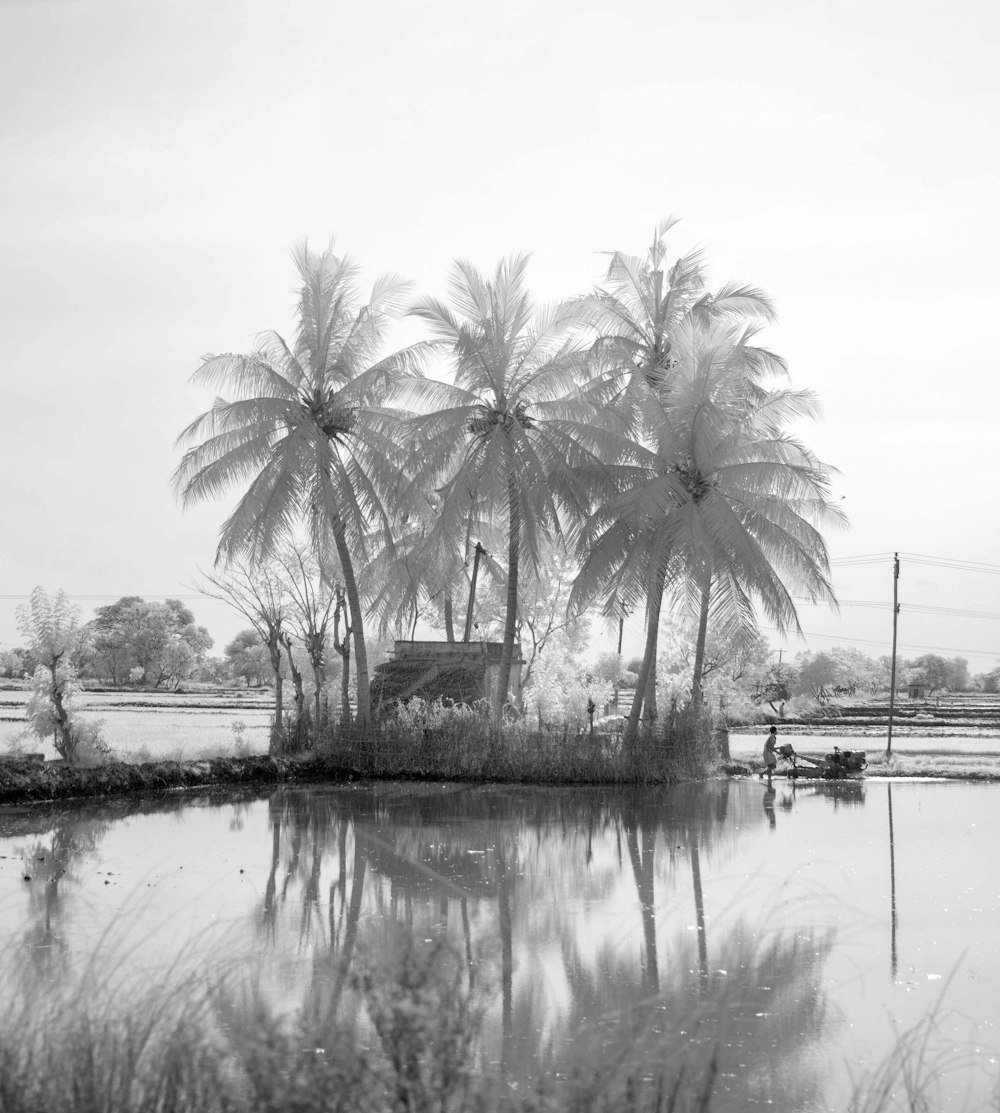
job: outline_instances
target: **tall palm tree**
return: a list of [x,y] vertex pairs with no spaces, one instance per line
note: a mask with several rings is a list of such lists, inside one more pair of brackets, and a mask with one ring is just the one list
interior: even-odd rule
[[401,312],[408,285],[392,275],[378,279],[366,300],[360,292],[356,265],[334,253],[332,242],[322,254],[312,253],[304,242],[292,252],[300,280],[297,333],[291,345],[275,332],[264,333],[252,353],[207,356],[192,378],[195,383],[231,391],[231,400],[221,397],[185,429],[177,443],[190,445],[174,475],[174,486],[185,505],[213,498],[234,487],[244,491],[221,531],[217,560],[242,556],[254,562],[274,550],[304,518],[318,547],[332,540],[342,568],[353,633],[359,723],[366,723],[370,713],[369,679],[361,597],[356,574],[356,559],[365,559],[373,536],[390,537],[389,499],[400,495],[404,449],[398,433],[399,414],[383,402],[399,378],[413,371],[421,346],[381,355],[389,322]]
[[615,436],[609,411],[580,393],[582,339],[575,328],[578,314],[565,305],[537,312],[525,286],[526,256],[502,260],[489,280],[467,261],[457,261],[449,281],[450,304],[431,297],[419,301],[411,311],[429,325],[436,342],[449,351],[453,362],[454,383],[417,379],[408,385],[422,414],[410,422],[415,463],[412,478],[417,491],[436,489],[441,498],[434,529],[454,544],[466,535],[468,522],[493,519],[497,545],[484,538],[489,549],[506,548],[506,606],[502,653],[494,709],[498,720],[509,690],[518,613],[518,581],[523,560],[537,567],[543,533],[560,534],[565,513],[582,513],[601,472],[600,460],[613,451]]
[[[673,350],[675,332],[687,321],[743,323],[742,361],[758,378],[787,373],[782,357],[751,343],[761,325],[774,320],[774,309],[769,299],[757,288],[730,282],[713,293],[708,290],[701,251],[693,251],[671,260],[666,235],[678,222],[672,218],[659,222],[644,258],[612,251],[604,285],[580,301],[582,315],[597,334],[591,354],[595,372],[590,395],[626,415],[638,440],[647,443],[655,439],[660,410],[674,383],[677,358]],[[647,629],[652,635],[651,664],[646,674],[644,700],[650,718],[655,718],[655,666],[657,623],[648,623],[652,599],[646,598]]]
[[729,634],[754,633],[757,608],[781,630],[799,629],[792,591],[834,604],[825,543],[817,526],[843,524],[845,516],[829,500],[830,471],[800,441],[783,431],[790,420],[815,415],[817,402],[811,392],[763,389],[754,360],[744,359],[746,334],[741,325],[690,315],[675,328],[672,341],[673,368],[670,395],[658,395],[658,420],[649,422],[637,465],[622,470],[622,489],[593,514],[583,538],[587,551],[575,596],[581,605],[597,594],[618,608],[648,598],[646,648],[626,737],[635,740],[664,597],[683,603],[699,617],[693,702],[700,703],[700,670],[709,616]]

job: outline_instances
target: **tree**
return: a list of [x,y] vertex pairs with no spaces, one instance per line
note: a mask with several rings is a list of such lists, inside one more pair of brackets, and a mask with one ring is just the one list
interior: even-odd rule
[[748,345],[756,330],[749,323],[773,321],[775,312],[768,298],[758,289],[729,282],[712,294],[707,288],[702,255],[697,250],[680,257],[668,266],[667,234],[678,222],[673,217],[658,224],[645,258],[612,251],[605,285],[581,301],[586,320],[599,332],[593,349],[600,356],[603,373],[600,385],[613,388],[610,397],[641,421],[646,403],[672,387],[677,357],[673,350],[675,329],[693,316],[703,321],[738,321],[744,323],[747,358],[754,361],[757,377],[786,371],[784,360],[768,351]]
[[252,628],[240,631],[224,650],[224,654],[234,678],[242,676],[248,687],[253,686],[259,687],[263,684],[265,675],[271,666],[267,647],[261,640],[258,631]]
[[[286,575],[286,586],[290,602],[289,622],[302,644],[313,673],[314,693],[314,724],[316,732],[321,728],[323,719],[321,698],[327,661],[326,646],[337,598],[336,584],[328,571],[321,567],[313,552],[301,545],[290,545],[280,554],[279,561]],[[286,643],[293,680],[297,674],[286,632]],[[301,691],[299,682],[297,692]]]
[[[613,251],[604,286],[581,302],[588,321],[599,333],[591,353],[602,374],[597,377],[595,394],[625,413],[640,444],[655,443],[663,404],[673,387],[676,375],[675,332],[684,322],[743,322],[742,359],[755,378],[786,371],[783,359],[750,344],[759,323],[773,320],[773,307],[759,290],[729,282],[714,294],[707,291],[701,254],[693,251],[667,266],[668,249],[665,235],[677,222],[672,219],[659,223],[645,259]],[[639,684],[643,697],[633,705],[630,732],[634,735],[644,703],[655,718],[655,671],[659,616],[665,577],[656,568],[639,595],[644,598],[647,638]],[[613,591],[606,590],[606,615],[623,606]],[[637,605],[634,597],[628,610]]]
[[814,412],[814,396],[804,391],[767,391],[758,384],[758,357],[747,358],[744,327],[691,314],[674,328],[670,388],[644,403],[645,436],[636,445],[636,466],[621,469],[623,488],[595,511],[581,537],[586,555],[576,595],[582,601],[599,592],[632,610],[645,599],[647,612],[646,650],[625,738],[635,741],[648,676],[654,662],[662,602],[665,596],[696,622],[696,648],[692,671],[691,704],[700,706],[709,619],[719,636],[730,642],[755,639],[757,607],[781,631],[799,629],[792,589],[811,599],[833,602],[825,543],[814,523],[838,524],[844,516],[828,502],[829,472],[802,443],[781,431],[785,422]]
[[31,730],[41,738],[52,736],[57,753],[69,763],[77,761],[81,744],[89,743],[99,749],[104,749],[100,741],[98,724],[84,724],[79,717],[76,696],[79,690],[73,656],[80,643],[81,631],[78,620],[79,612],[60,588],[51,599],[40,586],[31,592],[28,604],[17,608],[17,622],[31,652],[37,662],[26,712]]
[[938,691],[965,691],[969,685],[968,661],[960,656],[950,659],[934,654],[926,654],[913,660],[907,662],[911,680],[923,683],[931,693]]
[[834,656],[823,652],[812,654],[806,652],[797,655],[796,664],[799,690],[813,695],[821,700],[827,699],[830,691],[838,682],[841,675],[840,665]]
[[274,678],[275,692],[275,715],[271,734],[270,751],[280,753],[284,750],[283,708],[283,635],[288,609],[288,600],[284,584],[273,563],[250,566],[234,561],[221,574],[204,576],[207,583],[198,586],[198,590],[208,596],[225,602],[248,620],[262,643],[266,647]]
[[197,384],[231,390],[233,401],[220,397],[180,435],[179,443],[190,445],[174,475],[174,485],[185,506],[249,484],[220,532],[219,559],[246,558],[252,564],[273,553],[304,518],[318,549],[334,546],[342,568],[354,644],[359,723],[367,723],[371,712],[363,609],[355,565],[368,559],[373,540],[391,537],[388,502],[400,496],[399,480],[407,449],[398,433],[398,414],[383,403],[399,379],[415,369],[421,346],[381,356],[388,324],[400,311],[408,286],[393,276],[380,278],[363,301],[354,264],[334,253],[332,244],[317,256],[303,243],[292,252],[299,277],[298,328],[292,345],[275,332],[266,333],[252,353],[207,356],[192,378]]
[[494,710],[498,722],[508,693],[518,619],[519,585],[522,563],[538,568],[543,537],[561,534],[564,515],[584,512],[599,472],[595,465],[616,447],[608,433],[612,417],[604,407],[582,397],[579,388],[581,338],[573,331],[578,316],[566,306],[536,313],[525,285],[526,257],[503,260],[488,280],[467,261],[456,262],[450,279],[450,305],[432,297],[419,301],[412,312],[430,325],[436,342],[448,350],[453,360],[454,384],[420,379],[411,384],[413,397],[424,412],[410,421],[413,467],[411,475],[416,491],[437,490],[441,500],[434,529],[453,546],[466,536],[470,521],[493,522],[497,544],[484,537],[487,550],[506,549],[506,601],[503,643]]
[[132,669],[140,669],[143,682],[157,687],[166,681],[176,684],[188,676],[214,643],[206,628],[197,625],[193,613],[178,599],[168,599],[163,602],[150,602],[134,597],[123,597],[116,602],[96,609],[95,618],[85,629],[90,641],[90,668],[98,677],[110,677],[114,684],[123,684]]
[[21,647],[8,650],[0,650],[0,676],[9,677],[22,677],[26,672],[26,653]]

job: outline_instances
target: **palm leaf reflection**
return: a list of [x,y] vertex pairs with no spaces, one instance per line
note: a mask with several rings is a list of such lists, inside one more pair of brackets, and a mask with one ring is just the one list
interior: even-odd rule
[[745,921],[718,927],[705,915],[703,887],[743,833],[766,819],[757,800],[712,784],[660,790],[514,790],[402,785],[316,791],[283,789],[272,803],[283,824],[279,865],[272,863],[272,900],[292,912],[301,906],[299,932],[312,931],[315,960],[306,995],[306,1013],[371,1025],[370,971],[405,970],[410,950],[448,955],[440,980],[467,1002],[467,1015],[482,1018],[469,1053],[475,1067],[526,1086],[559,1077],[587,1082],[596,1064],[609,1101],[629,1087],[670,1086],[680,1077],[691,1094],[711,1081],[714,1110],[745,1104],[748,1093],[766,1101],[779,1086],[784,1109],[806,1108],[819,1092],[806,1047],[822,1029],[824,1010],[819,978],[830,940],[809,935],[757,937]]

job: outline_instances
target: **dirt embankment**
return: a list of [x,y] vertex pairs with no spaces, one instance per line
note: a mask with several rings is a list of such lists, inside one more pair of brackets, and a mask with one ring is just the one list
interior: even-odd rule
[[75,768],[59,762],[0,761],[0,804],[63,800],[86,797],[102,797],[221,785],[244,786],[255,784],[277,784],[285,782],[342,781],[351,777],[351,771],[328,759],[313,757],[303,759],[259,755],[242,758],[221,758],[186,762],[166,761],[135,765],[115,763],[89,768]]

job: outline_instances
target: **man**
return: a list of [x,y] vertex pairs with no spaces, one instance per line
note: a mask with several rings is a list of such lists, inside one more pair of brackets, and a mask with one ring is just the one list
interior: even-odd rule
[[775,726],[771,726],[769,733],[763,747],[763,756],[765,767],[764,773],[760,776],[766,775],[770,784],[772,774],[776,768],[777,762],[777,730]]

